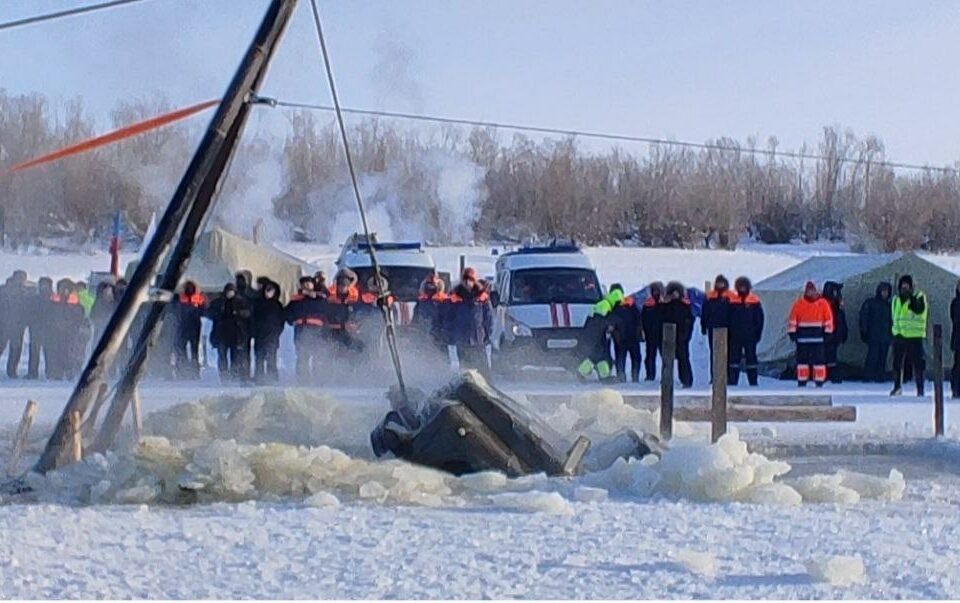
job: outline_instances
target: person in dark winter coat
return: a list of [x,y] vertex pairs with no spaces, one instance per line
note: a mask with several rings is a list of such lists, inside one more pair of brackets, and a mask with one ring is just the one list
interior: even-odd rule
[[328,309],[325,291],[322,295],[315,288],[315,280],[305,275],[300,280],[299,292],[293,296],[284,311],[286,322],[294,327],[294,341],[296,353],[296,370],[298,382],[302,385],[315,384],[319,374],[321,354],[324,343]]
[[661,351],[663,322],[661,308],[664,290],[663,283],[657,281],[649,284],[649,296],[645,299],[641,312],[641,321],[643,333],[646,342],[645,349],[645,371],[646,381],[656,381],[656,364],[657,358]]
[[52,344],[55,331],[51,319],[54,311],[53,300],[55,294],[52,279],[48,277],[42,277],[38,280],[37,293],[31,299],[31,307],[29,312],[28,321],[30,333],[30,340],[27,379],[39,379],[41,358],[45,367],[45,375],[47,379],[52,379],[57,370],[56,364],[57,360]]
[[706,293],[701,312],[701,333],[707,336],[710,362],[710,374],[713,375],[713,331],[717,328],[728,328],[730,313],[730,292],[728,279],[722,274],[716,276],[712,289]]
[[248,367],[242,357],[246,350],[246,346],[250,339],[249,327],[252,310],[246,299],[237,294],[237,286],[233,283],[228,283],[223,290],[222,296],[214,300],[209,307],[208,314],[213,323],[211,335],[211,342],[218,352],[218,368],[221,380],[243,382],[249,379]]
[[434,346],[446,353],[447,343],[444,333],[444,312],[446,312],[449,299],[445,291],[444,281],[434,272],[426,277],[419,287],[417,302],[414,308],[411,323],[422,335],[430,340]]
[[951,391],[953,399],[960,398],[960,281],[958,281],[955,290],[955,296],[950,305],[950,314],[952,327],[950,348],[953,352],[954,357],[950,380],[951,384]]
[[108,281],[103,281],[97,286],[95,298],[95,302],[91,311],[90,319],[93,327],[93,334],[94,341],[98,341],[114,311],[116,302],[114,285]]
[[922,397],[924,393],[926,363],[925,358],[924,343],[927,333],[927,324],[929,307],[926,296],[922,291],[915,289],[912,275],[902,275],[897,283],[897,293],[892,302],[891,309],[893,324],[891,331],[894,337],[893,350],[894,385],[890,395],[895,396],[902,394],[902,382],[907,378],[906,367],[911,366],[911,375],[915,382],[918,397]]
[[826,337],[824,348],[825,358],[830,381],[834,383],[842,383],[842,378],[838,361],[838,348],[848,340],[848,329],[842,295],[843,284],[831,281],[826,281],[823,288],[823,296],[830,305],[833,316],[834,331]]
[[728,344],[729,356],[728,385],[738,385],[742,363],[750,386],[758,386],[758,369],[757,346],[762,336],[764,325],[764,311],[759,297],[752,292],[752,284],[747,277],[741,276],[736,279],[734,289],[729,296],[729,313]]
[[17,378],[19,364],[21,359],[24,339],[27,329],[30,310],[31,295],[27,285],[27,273],[21,270],[17,270],[7,279],[6,284],[0,287],[0,355],[9,347],[6,366],[7,376],[12,379]]
[[246,375],[241,378],[245,381],[250,379],[251,356],[253,340],[252,309],[259,296],[257,291],[253,286],[254,281],[252,273],[248,270],[241,270],[235,274],[236,295],[245,301],[247,307],[250,311],[250,316],[246,330],[248,339],[241,343],[242,348],[237,351],[237,357],[236,370],[239,375]]
[[183,287],[183,291],[175,298],[172,314],[176,323],[175,364],[176,376],[181,379],[200,379],[200,365],[199,356],[202,319],[206,312],[208,304],[206,298],[197,288],[196,283],[188,280]]
[[672,324],[676,325],[676,358],[678,375],[682,387],[686,389],[693,386],[693,375],[691,363],[689,346],[692,338],[694,323],[694,317],[690,302],[681,283],[673,281],[669,283],[666,288],[664,301],[660,307],[663,325]]
[[610,290],[616,302],[611,312],[610,319],[613,326],[611,337],[614,349],[614,362],[617,374],[617,379],[621,382],[627,382],[626,362],[629,355],[630,361],[630,377],[633,382],[638,382],[640,378],[640,368],[642,360],[640,346],[640,342],[642,338],[642,328],[639,311],[632,296],[624,296],[622,287],[619,283],[611,286]]
[[864,301],[859,312],[859,324],[860,338],[868,347],[864,368],[867,381],[881,382],[885,380],[887,360],[892,339],[892,316],[891,305],[892,287],[890,283],[882,282],[876,288],[875,296]]
[[478,282],[476,271],[469,267],[464,269],[460,283],[451,293],[446,320],[446,330],[449,340],[457,349],[457,353],[461,368],[475,368],[487,377],[489,373],[485,347],[489,341],[492,327],[492,307],[488,292],[482,289]]
[[63,279],[57,282],[57,292],[53,297],[53,312],[51,316],[54,324],[57,340],[52,347],[57,359],[55,363],[56,374],[53,378],[63,380],[71,380],[76,377],[81,366],[90,330],[72,282],[68,279]]
[[268,281],[260,287],[260,295],[254,307],[253,318],[253,331],[255,364],[254,377],[258,384],[274,384],[279,383],[279,376],[277,358],[280,342],[280,338],[285,327],[285,309],[280,299],[280,287],[276,282]]

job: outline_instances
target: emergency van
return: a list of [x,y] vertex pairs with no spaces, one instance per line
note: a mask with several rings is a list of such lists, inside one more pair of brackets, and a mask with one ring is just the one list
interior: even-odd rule
[[555,241],[548,245],[528,245],[500,256],[497,262],[492,298],[496,310],[492,338],[492,358],[495,371],[510,374],[526,366],[574,368],[590,344],[582,341],[583,327],[595,303],[601,299],[603,292],[595,268],[587,257],[575,243]]

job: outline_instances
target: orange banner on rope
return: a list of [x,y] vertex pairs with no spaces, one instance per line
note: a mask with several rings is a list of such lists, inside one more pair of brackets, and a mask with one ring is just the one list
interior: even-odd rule
[[102,135],[82,141],[36,158],[15,165],[10,168],[8,172],[15,172],[81,153],[127,138],[143,133],[185,118],[218,104],[221,100],[217,99],[204,102],[132,124]]

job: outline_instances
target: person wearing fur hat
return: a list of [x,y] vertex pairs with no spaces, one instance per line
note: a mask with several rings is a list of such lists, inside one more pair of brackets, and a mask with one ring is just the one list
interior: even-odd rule
[[825,339],[825,357],[830,381],[838,384],[842,382],[838,359],[839,347],[847,341],[848,335],[848,329],[842,295],[843,284],[833,281],[826,281],[823,288],[823,296],[828,302],[833,314],[834,332]]
[[722,274],[716,276],[712,289],[706,293],[701,312],[701,333],[707,336],[710,362],[710,374],[713,375],[713,330],[719,328],[729,328],[731,294],[728,279]]
[[245,297],[239,296],[236,283],[228,283],[223,287],[222,295],[211,303],[208,309],[208,315],[212,322],[211,343],[216,349],[218,354],[218,370],[222,382],[244,382],[249,380],[249,365],[243,356],[249,353],[247,346],[250,339],[250,320],[252,316],[252,308]]
[[798,386],[804,387],[812,377],[817,387],[822,387],[828,376],[825,353],[825,339],[834,332],[833,313],[828,302],[820,294],[814,282],[808,281],[805,285],[803,294],[792,306],[788,321],[788,333],[791,339],[796,345],[796,374]]
[[690,301],[682,284],[676,281],[671,281],[666,287],[664,300],[661,307],[662,324],[676,324],[676,358],[678,375],[682,388],[686,389],[693,386],[693,375],[689,347],[692,337],[695,318],[693,312]]
[[728,345],[729,353],[728,385],[738,385],[742,363],[750,386],[758,386],[758,368],[757,347],[762,335],[764,324],[764,311],[759,297],[752,292],[752,283],[747,277],[741,276],[735,280],[734,291],[730,293]]
[[429,274],[420,285],[416,304],[414,308],[411,323],[415,327],[425,336],[429,337],[433,344],[445,352],[447,344],[443,329],[443,314],[447,309],[448,297],[445,291],[444,281],[434,271]]
[[489,295],[479,284],[476,271],[471,266],[463,270],[460,283],[451,293],[445,319],[445,331],[449,342],[457,348],[457,355],[462,369],[470,368],[479,370],[485,376],[489,375],[486,347],[490,340],[493,313]]
[[296,354],[296,373],[298,382],[302,385],[315,384],[319,375],[321,353],[325,335],[324,327],[328,320],[328,306],[326,300],[326,290],[322,294],[315,289],[316,280],[308,276],[300,277],[298,292],[292,296],[284,311],[285,321],[294,328],[294,342]]
[[363,350],[363,344],[357,336],[359,329],[356,312],[362,302],[357,273],[347,268],[340,268],[334,278],[334,284],[330,285],[327,292],[327,320],[326,324],[330,337],[339,347],[339,351],[359,352]]
[[902,275],[898,282],[897,293],[892,302],[892,317],[894,385],[891,396],[902,394],[902,384],[905,367],[909,364],[912,368],[918,396],[924,396],[924,377],[925,367],[924,344],[927,330],[928,306],[924,292],[914,289],[914,282],[911,275]]

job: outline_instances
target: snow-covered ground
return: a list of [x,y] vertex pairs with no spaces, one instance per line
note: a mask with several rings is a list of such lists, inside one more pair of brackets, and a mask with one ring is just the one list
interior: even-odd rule
[[[856,424],[738,424],[740,439],[767,456],[748,454],[735,435],[709,447],[706,424],[678,424],[673,448],[660,463],[620,462],[610,469],[570,480],[535,478],[508,481],[495,474],[460,480],[400,463],[372,459],[365,436],[387,408],[383,385],[365,382],[302,390],[246,390],[219,387],[209,370],[200,384],[146,383],[141,390],[149,438],[137,449],[129,447],[37,481],[31,497],[6,497],[0,505],[0,597],[343,598],[508,598],[757,598],[960,598],[956,566],[960,558],[960,404],[947,404],[947,439],[931,440],[932,400],[888,397],[886,386],[851,384],[827,387],[836,404],[855,404],[859,413]],[[606,282],[621,281],[629,289],[652,280],[678,278],[698,286],[718,272],[762,278],[800,261],[797,253],[756,251],[731,253],[610,248],[589,251]],[[586,429],[597,442],[620,426],[653,429],[656,415],[627,407],[614,392],[597,393],[597,386],[537,381],[502,384],[512,395],[559,392],[582,394],[564,406],[538,409],[557,430]],[[35,457],[71,388],[63,385],[0,381],[0,462],[5,465],[10,439],[27,398],[41,405],[24,464]],[[31,275],[78,276],[106,264],[104,256],[66,256],[55,262],[0,255],[0,269],[25,266]],[[434,253],[441,268],[456,271],[459,253],[467,253],[478,267],[487,250],[450,248]],[[337,250],[289,245],[286,251],[328,267]],[[762,394],[794,393],[790,385],[763,379]],[[705,353],[695,353],[699,393],[705,393]],[[616,388],[625,391],[656,391],[647,384]]]

